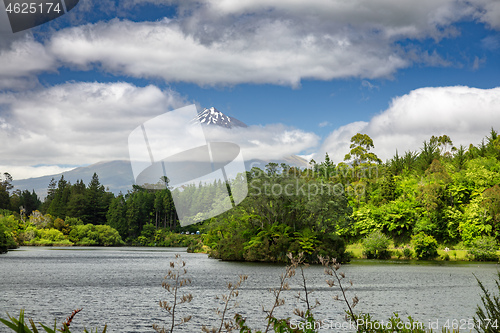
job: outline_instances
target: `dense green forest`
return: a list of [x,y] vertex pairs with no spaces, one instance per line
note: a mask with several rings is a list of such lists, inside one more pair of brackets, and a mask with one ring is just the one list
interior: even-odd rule
[[[408,151],[401,155],[397,151],[394,157],[384,163],[371,151],[375,144],[368,135],[359,133],[352,137],[350,149],[342,163],[334,164],[327,154],[321,164],[312,160],[309,168],[301,169],[282,164],[269,163],[264,170],[254,168],[247,173],[249,196],[238,206],[209,220],[183,228],[179,225],[170,189],[156,190],[135,187],[127,193],[115,196],[102,186],[96,174],[87,186],[81,180],[72,185],[62,177],[58,181],[52,180],[48,186],[48,194],[42,203],[33,191],[12,191],[12,178],[5,172],[0,183],[0,242],[3,250],[18,245],[115,245],[125,244],[149,246],[189,246],[194,250],[203,249],[215,257],[228,260],[273,261],[286,261],[286,254],[304,252],[311,260],[319,254],[346,260],[345,245],[362,241],[365,247],[367,257],[387,257],[387,244],[391,243],[397,247],[413,247],[416,257],[433,258],[436,246],[495,250],[500,237],[500,137],[494,129],[477,145],[455,147],[448,136],[433,136],[424,142],[419,151]],[[190,200],[200,206],[206,205],[210,197],[222,184],[213,184],[193,193]],[[180,235],[186,231],[191,233],[199,229],[203,235]],[[382,244],[370,251],[369,244]],[[477,260],[482,256],[476,251]]]

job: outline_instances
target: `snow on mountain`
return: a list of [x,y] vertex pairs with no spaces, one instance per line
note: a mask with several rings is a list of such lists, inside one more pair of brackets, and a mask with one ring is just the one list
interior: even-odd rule
[[226,115],[216,109],[217,108],[212,107],[210,108],[206,108],[198,115],[197,120],[202,124],[208,126],[212,125],[216,125],[221,126],[226,128],[241,127],[249,127],[244,123],[235,118]]

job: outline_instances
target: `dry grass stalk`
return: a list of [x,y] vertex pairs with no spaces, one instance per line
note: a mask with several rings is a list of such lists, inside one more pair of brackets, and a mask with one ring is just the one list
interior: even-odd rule
[[316,299],[314,305],[311,305],[309,295],[313,293],[314,290],[309,290],[307,284],[304,269],[305,268],[309,267],[309,264],[304,261],[304,256],[302,251],[295,257],[289,257],[291,261],[292,266],[300,268],[301,278],[301,286],[304,291],[304,295],[299,291],[295,297],[300,301],[306,304],[306,311],[301,310],[297,308],[294,310],[294,314],[306,320],[307,315],[310,314],[313,309],[320,305],[320,302]]
[[341,292],[342,296],[336,295],[332,299],[344,302],[348,308],[346,319],[351,318],[352,322],[356,323],[356,318],[353,311],[354,307],[358,304],[359,298],[356,296],[353,297],[351,303],[347,298],[346,292],[352,287],[353,283],[350,279],[348,286],[344,286],[342,282],[346,277],[345,273],[341,272],[338,272],[341,266],[336,260],[335,258],[331,259],[327,257],[318,256],[319,260],[325,268],[325,274],[332,277],[334,279],[327,279],[326,282],[330,288],[337,284]]
[[162,287],[168,291],[173,297],[173,302],[165,301],[159,301],[159,305],[170,314],[171,320],[171,325],[168,331],[164,327],[160,328],[157,324],[152,324],[156,332],[161,333],[173,332],[174,328],[188,322],[191,318],[191,316],[186,316],[177,322],[175,318],[178,305],[191,302],[193,297],[191,293],[188,293],[179,295],[181,287],[191,284],[191,279],[184,277],[187,273],[186,264],[181,258],[179,254],[175,254],[176,261],[170,262],[170,268],[162,283]]
[[[287,280],[291,278],[295,275],[296,271],[296,266],[293,261],[290,265],[286,266],[285,273],[280,275],[280,285],[278,288],[270,289],[270,292],[274,294],[274,302],[272,307],[268,310],[265,309],[263,305],[262,310],[267,314],[266,318],[268,319],[268,323],[264,332],[268,332],[271,326],[271,318],[273,318],[273,313],[276,308],[285,304],[285,300],[281,297],[281,293],[285,290],[289,290],[290,286]],[[287,255],[291,261],[294,256],[290,253]]]
[[248,276],[246,275],[239,275],[239,279],[237,283],[233,283],[229,282],[227,286],[228,290],[228,293],[221,296],[216,297],[217,300],[221,300],[224,307],[221,311],[218,307],[215,311],[221,319],[220,325],[218,329],[214,327],[210,328],[203,326],[201,331],[208,333],[223,332],[223,328],[227,332],[231,332],[235,329],[237,329],[236,323],[231,319],[227,319],[227,313],[239,305],[234,299],[239,296],[239,289],[242,284],[247,280]]

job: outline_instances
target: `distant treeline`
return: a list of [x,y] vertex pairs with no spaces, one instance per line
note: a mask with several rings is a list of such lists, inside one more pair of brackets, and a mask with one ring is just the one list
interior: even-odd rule
[[[184,229],[180,228],[170,189],[154,190],[134,186],[128,193],[115,196],[104,188],[95,173],[88,186],[80,180],[73,185],[62,178],[49,183],[47,196],[42,203],[33,191],[12,191],[11,177],[5,173],[0,184],[0,208],[11,211],[15,219],[28,224],[34,214],[53,221],[44,227],[57,228],[55,221],[59,219],[65,222],[59,229],[69,241],[70,233],[63,231],[67,220],[83,225],[106,225],[116,230],[125,243],[145,245],[165,244],[165,237],[172,232],[202,230],[204,244],[212,256],[232,260],[251,260],[284,261],[287,252],[303,252],[312,258],[319,254],[344,258],[344,244],[360,241],[375,231],[380,231],[391,239],[396,245],[409,244],[413,236],[421,234],[431,237],[441,244],[467,246],[476,240],[488,236],[500,241],[500,138],[494,129],[477,145],[455,147],[448,135],[434,136],[423,143],[419,151],[396,152],[394,157],[384,163],[371,151],[375,144],[368,135],[359,133],[352,137],[350,149],[343,162],[334,165],[327,153],[322,163],[311,161],[309,168],[301,169],[282,164],[269,163],[264,170],[253,168],[247,175],[249,195],[241,204],[223,214]],[[197,212],[207,210],[213,196],[217,196],[224,184],[214,183],[195,190],[195,186],[184,190],[190,201],[194,220]]]

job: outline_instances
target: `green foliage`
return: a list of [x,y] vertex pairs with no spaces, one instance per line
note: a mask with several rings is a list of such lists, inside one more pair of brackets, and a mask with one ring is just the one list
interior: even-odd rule
[[12,182],[12,177],[9,173],[5,172],[2,174],[0,174],[0,209],[10,209],[11,205],[9,195],[10,197],[9,191],[14,188],[13,187]]
[[425,234],[422,232],[412,237],[412,244],[414,249],[415,255],[417,259],[432,259],[438,257],[437,248],[437,242],[434,237]]
[[[346,259],[343,239],[339,237],[342,232],[349,232],[352,209],[348,205],[348,200],[342,188],[315,178],[309,173],[302,173],[283,166],[280,174],[276,165],[270,165],[266,173],[254,167],[248,175],[249,182],[249,193],[247,198],[235,208],[205,223],[206,233],[204,242],[209,248],[212,256],[226,260],[239,260],[285,262],[287,253],[303,253],[311,259],[320,254],[334,256],[341,260]],[[326,177],[327,169],[313,174],[319,177]],[[333,168],[327,164],[319,166],[321,168]]]
[[459,228],[462,239],[465,245],[469,246],[474,240],[484,235],[490,234],[494,227],[490,224],[491,218],[485,213],[485,209],[482,204],[482,200],[480,196],[478,196],[472,200],[465,210],[463,218],[459,224]]
[[488,236],[484,236],[473,240],[470,245],[469,253],[473,256],[475,261],[498,261],[498,256],[495,251],[498,249],[498,245],[494,237]]
[[357,323],[360,323],[357,326],[357,331],[367,333],[424,333],[433,332],[426,329],[426,324],[421,322],[416,321],[410,316],[408,316],[408,321],[404,321],[400,318],[398,313],[394,313],[388,320],[380,321],[370,318],[372,317],[368,314],[363,313],[356,316]]
[[381,195],[383,199],[387,202],[394,200],[396,197],[396,184],[394,176],[392,173],[387,173],[384,177],[382,181],[381,188]]
[[476,279],[483,293],[481,297],[482,307],[479,305],[477,306],[476,315],[474,318],[474,322],[476,330],[480,333],[495,333],[499,332],[500,328],[500,299],[499,295],[500,291],[500,272],[497,272],[498,276],[496,280],[497,291],[497,295],[492,295],[484,286],[480,280],[476,276]]
[[363,247],[363,254],[369,259],[386,259],[390,258],[390,253],[388,250],[390,243],[390,239],[380,231],[375,231],[370,234],[364,239],[362,243]]
[[[36,325],[34,321],[30,317],[29,322],[30,326],[27,325],[25,321],[24,310],[20,310],[20,314],[18,319],[11,316],[7,313],[9,320],[4,319],[0,317],[0,322],[12,330],[18,333],[36,333],[40,332]],[[74,311],[62,324],[62,328],[57,328],[57,323],[58,322],[54,321],[54,325],[50,327],[39,322],[39,324],[43,329],[47,333],[55,333],[59,332],[66,333],[71,333],[69,328],[74,316],[78,313],[81,309]],[[97,329],[88,331],[85,327],[84,333],[100,333],[98,332],[106,333],[107,326],[105,325],[102,331],[100,331]]]
[[48,229],[37,229],[32,227],[28,227],[26,232],[31,232],[34,234],[30,238],[29,242],[27,242],[28,245],[47,246],[51,246],[53,245],[58,246],[73,245],[73,243],[68,240],[61,231],[52,228]]
[[1,215],[0,216],[0,254],[5,253],[10,249],[17,248],[17,245],[12,234],[12,232],[10,228],[5,224],[3,220],[7,220]]
[[403,252],[403,256],[407,259],[408,259],[412,258],[413,254],[412,250],[408,248],[404,248]]
[[[368,135],[359,133],[353,136],[344,162],[335,165],[326,153],[324,162],[311,161],[309,168],[305,169],[270,162],[263,171],[254,167],[247,175],[249,188],[248,197],[236,207],[195,228],[207,231],[203,241],[213,257],[234,260],[255,260],[284,261],[287,251],[295,253],[303,252],[308,256],[329,252],[325,244],[333,244],[337,258],[343,258],[342,243],[359,241],[376,230],[380,230],[398,246],[408,243],[413,235],[421,233],[434,237],[438,242],[453,245],[461,241],[467,246],[481,237],[490,236],[500,239],[500,137],[493,128],[479,145],[453,147],[452,139],[445,135],[433,136],[424,142],[419,151],[409,151],[400,156],[398,152],[384,165],[370,150],[376,145]],[[41,207],[35,193],[27,191],[12,191],[12,177],[4,173],[0,178],[0,209],[15,210],[15,222],[7,227],[16,244],[60,244],[97,245],[102,243],[92,230],[85,236],[79,236],[75,226],[86,224],[107,225],[117,230],[121,238],[131,245],[154,246],[191,246],[193,250],[207,249],[198,241],[167,233],[181,231],[170,189],[153,190],[134,186],[133,190],[117,196],[105,191],[96,173],[88,185],[80,180],[73,184],[62,178],[50,182],[47,196]],[[202,211],[221,210],[212,203],[226,192],[226,183],[215,182],[206,186],[187,186],[181,194],[194,222],[205,220]],[[65,238],[54,232],[38,232],[39,229],[57,229]],[[244,179],[240,176],[234,183]],[[120,241],[105,241],[116,244]]]
[[69,218],[65,221],[58,218],[53,221],[50,215],[43,215],[39,212],[35,211],[27,222],[17,219],[12,215],[8,217],[0,216],[0,228],[7,224],[9,229],[13,230],[10,234],[15,236],[13,246],[17,246],[16,242],[22,245],[51,246],[91,245],[110,246],[115,246],[124,244],[117,231],[109,226],[105,225],[94,225],[90,224],[84,225],[81,220],[74,218]]
[[363,163],[381,163],[381,160],[373,153],[369,152],[370,148],[374,148],[374,144],[372,139],[366,134],[358,133],[351,138],[350,153],[346,154],[344,160],[346,161],[353,160],[353,165],[357,166]]
[[105,225],[100,225],[86,224],[84,225],[77,225],[73,227],[69,235],[69,239],[77,245],[88,246],[117,246],[125,244],[117,231],[109,226]]

